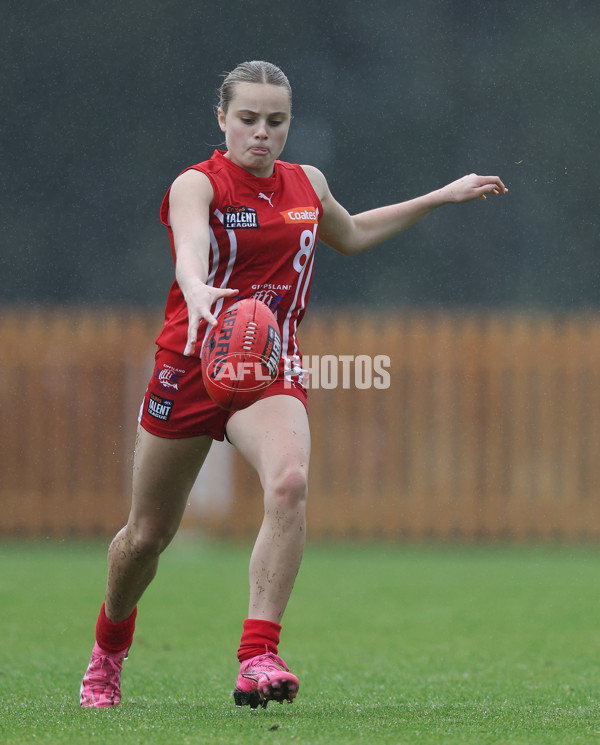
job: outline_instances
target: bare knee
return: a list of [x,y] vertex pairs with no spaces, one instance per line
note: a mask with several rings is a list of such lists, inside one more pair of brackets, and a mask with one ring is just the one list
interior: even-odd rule
[[265,491],[266,503],[267,508],[272,507],[284,512],[304,512],[307,498],[307,475],[305,469],[297,466],[292,466],[285,469],[271,479]]
[[126,553],[132,558],[146,561],[158,558],[174,537],[174,533],[167,530],[162,526],[152,521],[141,521],[133,523],[129,522],[122,532],[119,542],[119,550]]

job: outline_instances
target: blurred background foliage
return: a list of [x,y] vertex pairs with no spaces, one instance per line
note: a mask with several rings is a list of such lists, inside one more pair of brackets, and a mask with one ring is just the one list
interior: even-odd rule
[[220,75],[245,59],[265,58],[283,67],[294,90],[294,120],[283,158],[316,165],[324,171],[335,195],[352,213],[419,195],[471,171],[500,175],[511,191],[506,197],[443,209],[379,249],[349,260],[320,245],[312,294],[314,306],[360,304],[381,309],[393,306],[546,309],[597,309],[600,304],[600,258],[598,231],[600,4],[595,0],[505,0],[499,4],[462,0],[382,0],[369,3],[347,0],[252,1],[112,0],[92,4],[65,0],[11,0],[3,3],[2,100],[3,221],[0,284],[1,302],[162,306],[173,275],[167,235],[158,218],[161,199],[175,176],[185,167],[206,158],[223,142],[213,112]]

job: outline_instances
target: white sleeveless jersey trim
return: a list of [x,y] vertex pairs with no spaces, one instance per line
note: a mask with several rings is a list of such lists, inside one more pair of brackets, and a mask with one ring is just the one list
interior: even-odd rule
[[[310,286],[311,282],[314,259],[316,244],[317,225],[315,225],[312,232],[312,237],[309,238],[309,244],[305,247],[310,249],[305,261],[298,273],[295,295],[285,319],[285,328],[283,329],[282,348],[282,352],[289,358],[293,358],[297,356],[299,351],[296,335],[299,314],[306,308],[306,294]],[[293,342],[293,346],[290,350],[290,338]],[[307,231],[302,234],[304,236]]]
[[[313,242],[310,255],[307,258],[298,275],[296,286],[296,291],[283,325],[282,334],[282,350],[285,350],[285,356],[289,357],[293,357],[297,356],[299,351],[296,337],[297,323],[298,315],[306,308],[305,301],[306,293],[310,285],[311,281],[315,250],[315,243]],[[300,296],[300,302],[297,301]]]
[[[288,352],[287,357],[291,360],[297,359],[299,355],[299,351],[296,334],[298,322],[298,317],[301,311],[305,310],[306,306],[305,300],[306,292],[310,286],[314,263],[315,253],[314,245],[309,259],[307,259],[305,266],[310,264],[304,280],[302,292],[300,298],[300,305],[293,319],[293,330],[290,335],[293,340],[293,349],[289,353],[289,336],[287,343]],[[297,366],[295,363],[291,366],[290,377],[298,376],[298,382],[303,386],[306,371],[301,366]],[[288,329],[292,322],[291,319],[286,318]],[[299,287],[300,285],[301,276],[299,279]]]

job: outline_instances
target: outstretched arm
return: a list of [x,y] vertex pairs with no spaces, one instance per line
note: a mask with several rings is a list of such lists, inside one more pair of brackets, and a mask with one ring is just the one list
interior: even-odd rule
[[211,325],[216,324],[216,320],[211,311],[211,307],[219,298],[238,294],[236,289],[219,289],[205,284],[208,276],[210,241],[208,222],[210,205],[213,197],[213,191],[209,179],[203,174],[194,170],[188,170],[179,176],[171,186],[169,208],[170,222],[173,233],[176,256],[176,279],[183,294],[188,308],[188,340],[183,354],[189,356],[195,354],[198,326],[203,318]]
[[312,166],[303,166],[322,203],[324,212],[319,227],[319,238],[328,245],[346,255],[355,254],[377,245],[414,224],[439,206],[452,203],[457,204],[473,200],[477,198],[485,199],[487,194],[503,194],[508,191],[499,177],[470,174],[426,195],[407,201],[378,208],[351,216],[333,197],[322,173]]

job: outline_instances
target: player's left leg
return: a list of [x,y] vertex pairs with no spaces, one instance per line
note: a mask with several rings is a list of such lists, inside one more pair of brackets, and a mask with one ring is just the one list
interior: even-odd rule
[[277,654],[280,624],[298,572],[305,544],[307,484],[310,452],[310,434],[306,409],[299,399],[286,395],[277,395],[262,399],[247,409],[234,413],[227,426],[228,439],[257,471],[264,491],[264,518],[250,559],[250,592],[249,611],[238,655],[241,667],[235,694],[236,704],[265,705],[268,700],[293,701],[300,683]]

